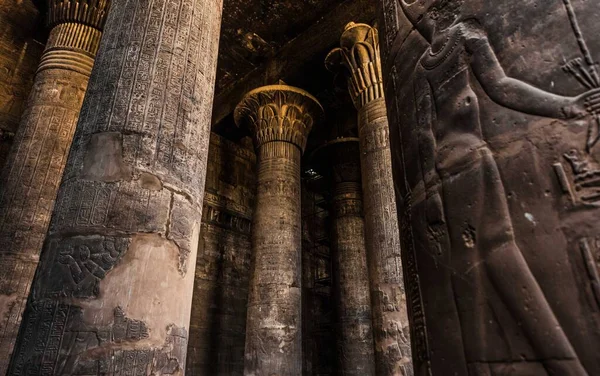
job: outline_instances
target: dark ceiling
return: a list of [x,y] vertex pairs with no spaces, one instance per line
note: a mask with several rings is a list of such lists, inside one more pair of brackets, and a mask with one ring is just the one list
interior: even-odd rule
[[341,0],[224,0],[221,36],[216,89],[220,90],[234,82],[262,64],[270,57],[276,54],[283,45],[297,37],[310,26],[342,2]]
[[368,0],[224,0],[224,4],[213,116],[213,131],[231,139],[237,139],[247,135],[246,131],[235,126],[231,114],[245,93],[257,87],[277,83],[280,79],[291,85],[305,89],[319,99],[325,109],[326,120],[312,131],[309,140],[308,152],[329,138],[336,123],[345,122],[348,117],[355,118],[355,113],[345,89],[333,88],[334,76],[324,68],[324,58],[332,48],[339,46],[339,40],[345,26],[349,21],[372,23],[375,16],[375,2]]

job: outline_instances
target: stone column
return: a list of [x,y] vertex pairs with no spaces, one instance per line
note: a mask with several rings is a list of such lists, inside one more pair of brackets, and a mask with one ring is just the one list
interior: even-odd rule
[[[222,3],[214,0],[114,0],[112,5],[77,127],[52,219],[9,369],[10,374],[50,374],[73,375],[127,374],[156,375],[184,373],[195,264],[201,218]],[[62,3],[73,8],[75,2]]]
[[9,156],[0,176],[0,299],[0,374],[5,374],[14,345],[32,280],[36,269],[68,153],[99,43],[110,1],[92,1],[76,0],[72,1],[52,0],[48,2],[47,20],[50,34],[35,77],[34,83]]
[[367,257],[369,269],[376,357],[377,375],[412,375],[410,337],[401,259],[398,221],[392,173],[391,156],[388,134],[389,130],[383,91],[378,35],[377,30],[365,24],[349,23],[341,37],[341,47],[334,50],[327,57],[326,64],[332,71],[343,65],[348,76],[348,88],[358,113],[358,121],[361,165],[364,199]]
[[250,282],[247,319],[244,375],[249,376],[274,375],[302,375],[301,312],[301,239],[300,162],[311,127],[322,117],[322,108],[316,99],[303,90],[285,85],[273,85],[259,88],[249,92],[235,110],[235,120],[238,125],[246,125],[252,130],[258,158],[258,182],[252,232],[252,273]]
[[332,211],[332,254],[334,277],[333,287],[335,299],[337,328],[338,358],[340,374],[362,376],[375,375],[375,368],[369,280],[366,256],[365,233],[365,221],[363,215],[363,198],[361,184],[359,138],[346,137],[333,140],[324,147],[324,153],[317,153],[318,162],[332,169],[325,175],[330,177],[333,188]]

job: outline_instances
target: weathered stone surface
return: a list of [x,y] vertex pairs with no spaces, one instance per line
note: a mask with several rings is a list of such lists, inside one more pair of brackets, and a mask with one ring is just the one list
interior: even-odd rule
[[18,1],[12,0],[0,0],[0,169],[4,166],[10,147],[13,142],[16,131],[27,100],[44,46],[36,40],[37,31],[41,28],[40,16],[38,11],[31,0]]
[[[75,134],[53,216],[9,371],[13,374],[60,374],[99,375],[104,374],[183,375],[184,371],[197,249],[199,237],[209,138],[210,118],[221,12],[221,1],[159,0],[151,2],[115,0],[112,5]],[[127,318],[126,325],[118,324],[116,310]],[[116,326],[127,333],[118,336],[107,329]]]
[[244,374],[250,376],[279,374],[284,375],[298,375],[302,374],[301,285],[301,274],[302,270],[301,253],[300,160],[306,144],[306,140],[313,125],[322,115],[322,108],[316,99],[300,89],[284,85],[273,85],[256,89],[248,93],[235,110],[236,124],[250,127],[254,137],[258,160],[258,176],[256,202],[253,220],[252,237],[252,272],[249,289]]
[[373,327],[375,342],[377,374],[412,376],[411,352],[400,246],[399,232],[393,181],[388,123],[383,92],[383,80],[377,30],[365,24],[348,23],[340,41],[341,47],[334,50],[327,56],[326,63],[334,72],[342,64],[348,77],[348,89],[358,113],[358,130],[360,141],[360,150],[366,233],[366,242],[373,314]]
[[204,205],[196,269],[190,327],[190,335],[186,368],[187,374],[201,376],[242,376],[243,368],[248,285],[250,274],[250,257],[251,251],[250,234],[256,177],[255,172],[256,157],[252,150],[232,142],[212,133],[209,151],[209,163],[206,180]]
[[361,183],[359,140],[357,138],[341,137],[329,142],[318,158],[325,167],[331,169],[328,174],[330,182],[333,186],[332,211],[332,250],[333,286],[336,309],[338,365],[339,374],[362,376],[375,375],[375,361],[368,272],[366,255],[365,234],[365,221],[363,215],[363,201]]
[[600,360],[595,350],[600,346],[598,256],[598,146],[599,81],[596,62],[600,49],[597,5],[588,1],[570,0],[552,1],[480,0],[414,1],[382,0],[379,7],[384,45],[384,72],[398,207],[402,223],[402,238],[416,373],[439,375],[594,375],[600,373]]
[[3,271],[0,282],[0,374],[6,372],[31,284],[38,262],[59,185],[96,53],[98,48],[109,2],[92,3],[85,11],[67,18],[58,10],[63,2],[52,2],[48,16],[52,29],[38,68],[34,83],[9,156],[0,176],[0,263]]

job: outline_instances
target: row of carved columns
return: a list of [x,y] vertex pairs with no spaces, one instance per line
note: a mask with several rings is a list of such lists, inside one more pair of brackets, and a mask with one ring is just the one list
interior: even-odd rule
[[[450,0],[378,0],[379,21],[383,31],[384,63],[380,60],[378,31],[364,24],[348,24],[339,47],[329,54],[326,65],[333,70],[341,68],[357,112],[358,140],[343,138],[328,143],[333,190],[334,263],[340,373],[350,375],[597,375],[600,369],[600,284],[598,220],[600,161],[597,146],[599,140],[600,80],[596,60],[598,27],[596,2],[568,0],[549,2]],[[0,373],[18,375],[183,375],[204,190],[222,5],[222,0],[111,0],[89,0],[47,0],[50,35],[15,142],[0,182]],[[300,375],[302,371],[300,165],[309,132],[323,116],[317,100],[302,90],[281,84],[250,91],[235,112],[236,121],[252,130],[258,157],[258,185],[252,237],[253,263],[249,290],[245,364],[246,376]],[[521,27],[527,20],[536,20],[534,28]]]
[[[151,7],[140,1],[108,0],[53,0],[48,2],[48,22],[51,32],[13,148],[0,179],[0,238],[2,274],[0,278],[0,374],[182,374],[184,369],[202,205],[222,3],[218,0],[154,0]],[[347,63],[350,91],[357,107],[360,139],[339,140],[326,146],[332,163],[334,254],[340,371],[346,375],[375,375],[409,374],[410,358],[390,160],[376,31],[368,26],[350,24],[342,38],[342,48],[336,50],[340,64]],[[323,109],[316,99],[303,90],[282,84],[259,88],[248,93],[235,112],[236,123],[251,128],[258,157],[258,181],[252,233],[252,265],[247,314],[245,375],[298,375],[302,374],[300,177],[302,156],[312,127],[323,119]],[[362,43],[371,47],[371,54],[359,54],[364,61],[354,62],[354,47]]]
[[[367,25],[350,23],[342,35],[341,46],[327,55],[326,64],[332,71],[341,68],[348,79],[348,88],[357,109],[359,139],[339,138],[328,143],[315,158],[329,169],[333,192],[333,260],[339,372],[344,375],[412,375],[407,311],[400,254],[399,233],[391,165],[391,157],[377,30]],[[301,374],[301,306],[300,159],[312,126],[321,116],[321,109],[316,99],[300,89],[284,85],[261,87],[249,93],[235,111],[236,123],[252,130],[258,155],[258,187],[252,237],[253,257],[246,334],[245,375]]]
[[375,347],[376,370],[378,375],[412,375],[410,337],[401,259],[398,220],[396,209],[388,124],[383,88],[383,79],[377,29],[365,24],[355,24],[351,22],[347,26],[340,39],[340,47],[330,52],[326,59],[326,66],[335,73],[341,69],[347,80],[349,93],[358,112],[358,125],[360,165],[364,212],[366,258],[369,271],[367,280],[358,273],[351,274],[357,284],[368,283],[370,290],[373,336]]

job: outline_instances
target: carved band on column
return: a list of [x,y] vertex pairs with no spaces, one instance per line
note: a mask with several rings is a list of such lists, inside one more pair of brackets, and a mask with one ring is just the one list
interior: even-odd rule
[[341,67],[347,77],[349,91],[358,113],[361,164],[365,211],[367,257],[369,261],[369,273],[373,314],[373,327],[375,342],[377,375],[401,375],[409,376],[413,374],[407,310],[400,252],[399,229],[392,173],[391,154],[389,143],[389,129],[385,105],[378,33],[376,29],[366,24],[357,24],[350,22],[340,38],[340,47],[330,52],[326,59],[326,66],[336,73]]
[[66,23],[55,26],[48,40],[45,51],[42,57],[37,71],[38,73],[46,69],[58,69],[71,70],[89,76],[93,66],[94,58],[100,42],[101,35],[101,31],[86,25],[74,23]]
[[320,120],[323,111],[318,101],[304,90],[284,85],[273,85],[256,89],[248,93],[237,107],[234,114],[237,125],[249,127],[252,131],[258,156],[258,176],[256,202],[252,230],[252,274],[249,288],[244,375],[302,375],[301,284],[301,250],[300,161],[308,135],[314,124]]
[[351,216],[363,216],[362,191],[362,187],[360,186],[361,182],[341,182],[339,183],[335,183],[334,187],[333,208],[335,218],[336,217]]
[[89,76],[93,65],[95,55],[98,49],[102,32],[110,5],[110,0],[48,0],[47,24],[52,30],[38,68],[38,72],[47,69],[61,69],[72,70]]
[[51,29],[47,43],[39,64],[33,86],[6,164],[0,176],[0,262],[3,272],[0,282],[0,312],[6,313],[0,317],[0,374],[5,374],[16,337],[30,287],[38,261],[68,153],[99,43],[110,2],[102,1],[72,0],[68,2],[53,0],[49,2],[48,25]]

